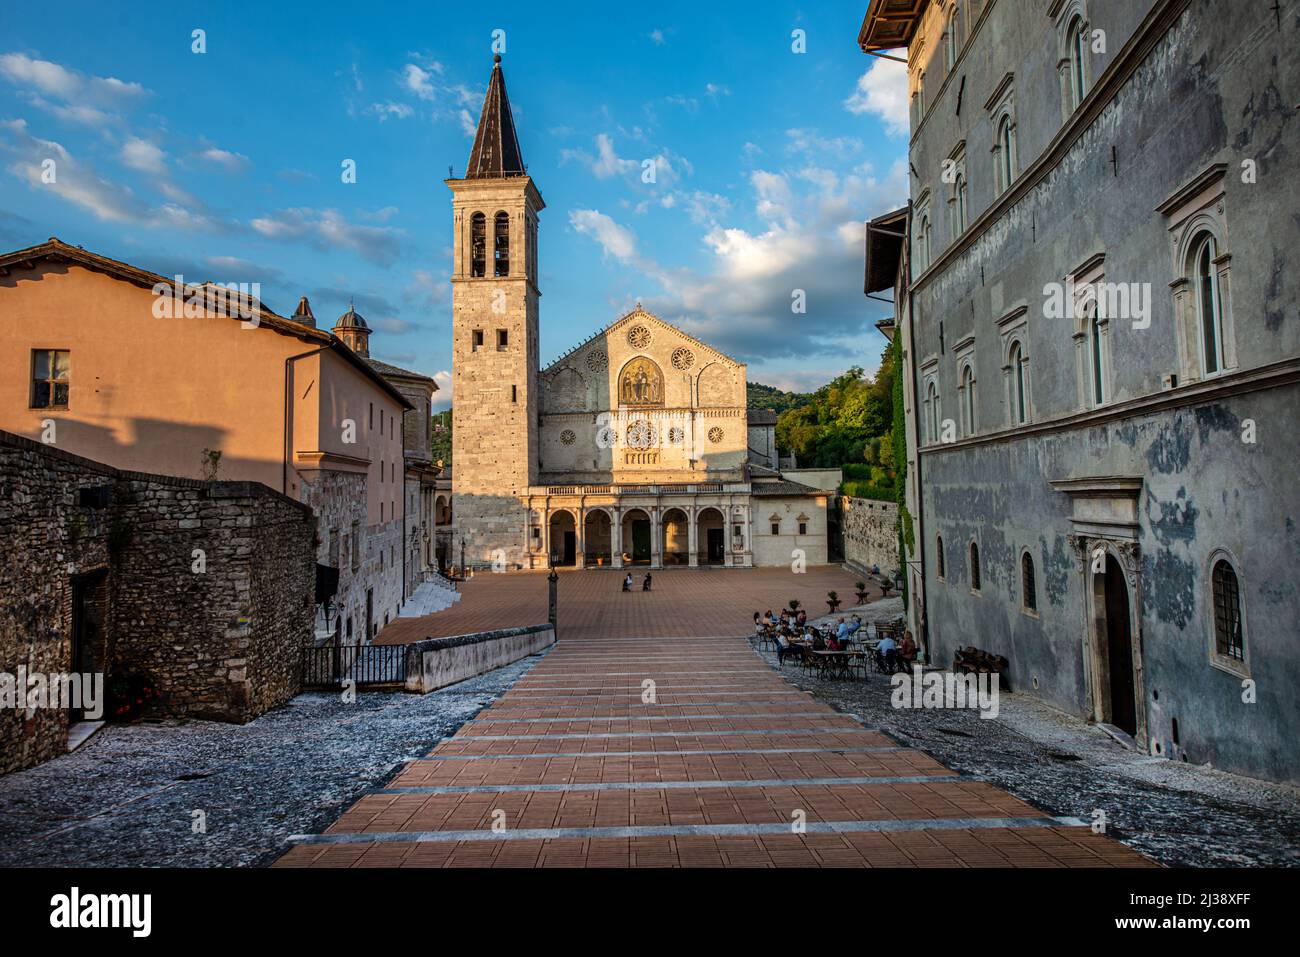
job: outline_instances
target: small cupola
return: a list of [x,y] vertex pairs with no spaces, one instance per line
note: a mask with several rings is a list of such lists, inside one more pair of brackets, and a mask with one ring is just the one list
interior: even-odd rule
[[348,311],[339,318],[332,332],[359,356],[369,358],[368,339],[372,331],[362,316],[355,311],[354,305],[350,304]]

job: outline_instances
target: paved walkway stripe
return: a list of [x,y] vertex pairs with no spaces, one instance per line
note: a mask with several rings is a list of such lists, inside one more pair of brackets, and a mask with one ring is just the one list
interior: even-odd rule
[[[699,671],[657,671],[654,675],[644,672],[591,672],[579,670],[568,671],[563,679],[557,678],[552,680],[570,680],[576,677],[609,677],[613,676],[634,677],[652,677],[656,675],[699,675]],[[762,669],[733,670],[725,671],[711,671],[709,675],[734,674],[761,675],[771,676],[775,673],[769,668]],[[537,679],[545,676],[533,676]]]
[[634,738],[657,737],[687,738],[711,736],[762,735],[787,736],[826,732],[840,734],[867,733],[880,733],[880,729],[864,727],[840,727],[794,729],[745,729],[714,731],[634,732],[570,733],[510,735],[477,735],[459,734],[443,741],[529,740]]
[[[751,696],[756,697],[797,696],[804,694],[797,691],[761,690],[739,691],[700,692],[686,690],[669,690],[657,689],[657,694],[668,694],[686,696],[710,697]],[[528,701],[543,700],[552,700],[571,701],[577,698],[591,698],[614,697],[641,698],[643,692],[636,690],[623,691],[618,690],[607,693],[596,693],[572,695],[553,695],[520,690],[515,697],[526,696]]]
[[[493,831],[489,829],[450,831],[395,831],[364,833],[337,833],[314,835],[292,835],[288,841],[297,844],[422,843],[472,841],[590,839],[689,836],[741,836],[784,835],[795,833],[789,823],[764,824],[723,824],[511,829]],[[1025,818],[982,818],[808,822],[803,825],[804,833],[895,832],[925,830],[967,830],[1072,827],[1087,827],[1088,823],[1076,817],[1043,817]]]
[[831,711],[816,711],[814,712],[752,712],[717,714],[698,714],[635,716],[543,717],[545,718],[474,718],[474,724],[504,724],[533,723],[623,721],[657,721],[700,720],[744,718],[764,718],[777,719],[823,717],[851,717],[843,713]]
[[584,782],[572,783],[502,784],[388,787],[367,789],[364,793],[374,795],[497,793],[658,790],[673,789],[768,788],[810,786],[863,786],[932,783],[954,781],[984,781],[983,776],[969,776],[950,772],[928,775],[836,777],[826,778],[766,779],[631,782]]
[[777,748],[755,749],[730,749],[659,751],[650,750],[636,751],[570,752],[516,754],[450,755],[433,754],[413,759],[413,762],[432,762],[452,760],[471,761],[489,759],[493,760],[508,759],[524,760],[570,758],[644,757],[709,755],[758,754],[830,753],[834,754],[915,751],[914,748],[899,746],[882,746],[857,748]]

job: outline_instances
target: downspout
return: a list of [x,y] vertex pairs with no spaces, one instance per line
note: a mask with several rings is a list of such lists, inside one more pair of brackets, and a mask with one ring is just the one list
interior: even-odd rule
[[407,598],[407,551],[409,547],[407,523],[407,509],[405,495],[406,490],[405,485],[406,474],[405,459],[405,432],[404,421],[407,410],[402,410],[401,415],[403,426],[401,431],[402,439],[402,450],[403,478],[400,489],[403,506],[402,539],[401,538],[403,560],[402,565],[402,601],[404,605]]
[[916,527],[914,539],[918,545],[920,568],[921,645],[927,664],[932,664],[929,645],[928,588],[927,584],[926,539],[923,516],[924,510],[923,498],[921,441],[918,402],[920,394],[917,373],[915,338],[914,298],[912,292],[912,203],[909,198],[907,237],[907,265],[906,286],[908,297],[908,351],[913,389],[913,415],[911,416],[917,452],[916,467]]
[[283,424],[284,432],[282,472],[282,493],[288,496],[288,472],[289,462],[292,452],[291,415],[291,399],[292,363],[304,358],[321,353],[330,347],[323,346],[316,349],[286,358],[285,365]]

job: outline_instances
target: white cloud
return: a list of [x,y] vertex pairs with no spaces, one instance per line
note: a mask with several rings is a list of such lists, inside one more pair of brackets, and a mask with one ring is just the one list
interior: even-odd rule
[[374,103],[365,109],[367,113],[378,116],[381,122],[391,118],[403,119],[408,118],[414,114],[414,108],[408,104],[391,101],[381,103]]
[[120,156],[122,163],[128,167],[145,173],[160,174],[165,173],[165,153],[157,145],[136,137],[130,137],[123,145]]
[[859,115],[866,113],[879,117],[884,123],[888,133],[895,136],[906,136],[909,128],[908,89],[908,75],[905,65],[878,58],[860,77],[854,91],[843,103],[849,112]]
[[435,96],[432,80],[432,75],[434,71],[426,70],[413,63],[407,63],[403,71],[403,83],[406,88],[422,100],[433,101]]
[[666,42],[663,31],[660,29],[654,29],[648,36],[653,43],[658,46],[662,46],[666,44]]
[[198,154],[200,159],[208,163],[222,167],[228,171],[233,172],[241,170],[250,165],[249,157],[239,153],[214,147],[209,147]]
[[340,213],[334,209],[288,208],[271,215],[253,219],[250,224],[254,231],[267,238],[282,241],[302,240],[317,248],[346,249],[380,265],[390,265],[400,253],[399,235],[396,229],[351,223]]
[[617,223],[607,215],[593,209],[579,209],[570,213],[570,223],[579,232],[592,238],[599,243],[606,254],[624,262],[630,261],[636,254],[636,241],[633,233]]
[[114,77],[89,76],[51,61],[34,59],[21,53],[0,54],[0,74],[10,82],[34,92],[59,99],[73,107],[124,107],[142,98],[148,92],[138,83],[122,81]]

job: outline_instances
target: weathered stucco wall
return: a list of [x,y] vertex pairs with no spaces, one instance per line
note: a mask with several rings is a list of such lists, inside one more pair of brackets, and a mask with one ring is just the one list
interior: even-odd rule
[[[1278,213],[1293,208],[1300,152],[1286,148],[1297,122],[1284,93],[1300,82],[1300,65],[1268,6],[1234,5],[1231,18],[1212,0],[1087,0],[1088,27],[1105,32],[1106,52],[1087,52],[1088,101],[1063,110],[1055,23],[998,0],[947,79],[937,67],[926,80],[930,110],[912,145],[919,203],[930,190],[934,249],[915,270],[913,351],[923,395],[913,414],[928,418],[924,395],[930,375],[940,390],[940,418],[953,420],[955,441],[942,445],[923,427],[922,467],[929,633],[936,662],[947,665],[957,645],[976,645],[1009,657],[1012,687],[1082,715],[1094,716],[1098,627],[1089,605],[1092,585],[1069,537],[1081,531],[1070,497],[1049,482],[1119,478],[1139,483],[1136,529],[1085,529],[1090,539],[1122,544],[1137,556],[1126,587],[1137,603],[1137,704],[1146,717],[1143,747],[1171,757],[1278,780],[1300,781],[1300,715],[1291,699],[1300,668],[1293,622],[1300,620],[1295,570],[1300,564],[1294,471],[1300,447],[1291,424],[1300,405],[1300,290],[1284,263],[1300,243],[1300,219]],[[1197,347],[1178,326],[1175,301],[1181,278],[1179,218],[1188,206],[1220,230],[1217,250],[1227,369],[1198,382],[1186,374]],[[1095,408],[1075,322],[1048,309],[1049,291],[1087,264],[1107,283],[1134,284],[1150,301],[1150,315],[1111,315],[1104,332],[1105,399]],[[1246,661],[1230,670],[1212,655],[1211,555],[1231,555],[1241,586]],[[993,94],[1010,81],[1017,143],[1016,182],[1000,194],[993,168]],[[952,185],[941,178],[943,162],[965,143],[968,226],[952,229]],[[1027,422],[1013,419],[1007,346],[1016,327],[1027,359]],[[1020,554],[1034,559],[1038,608],[1021,610]],[[973,424],[959,388],[965,358],[974,368]],[[983,587],[971,590],[968,546],[978,543]],[[938,537],[943,539],[945,575],[938,575]],[[926,57],[941,47],[932,29]],[[968,108],[953,109],[960,89]]]

